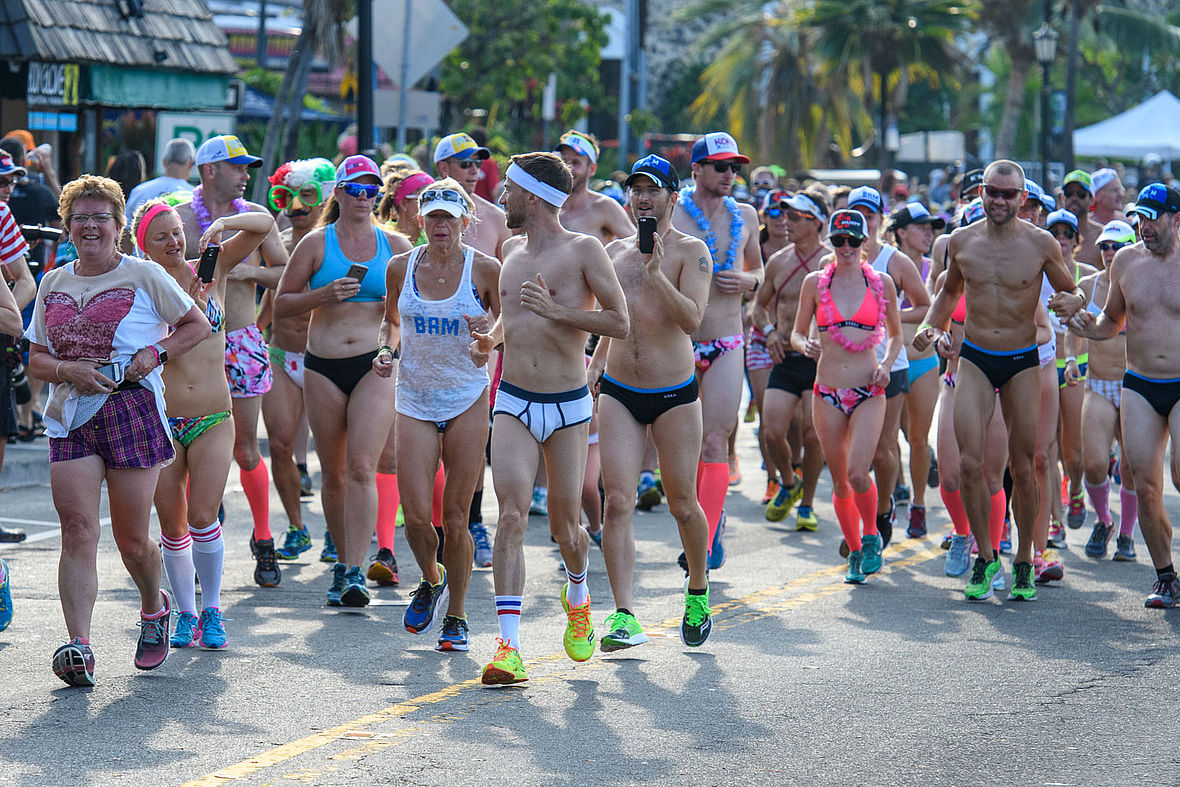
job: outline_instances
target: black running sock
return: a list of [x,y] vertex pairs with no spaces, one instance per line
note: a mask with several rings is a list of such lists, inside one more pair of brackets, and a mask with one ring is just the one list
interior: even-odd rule
[[469,524],[478,523],[482,524],[482,515],[481,511],[483,490],[475,490],[469,511]]
[[1157,568],[1156,570],[1158,579],[1167,579],[1174,578],[1175,574],[1174,566],[1171,562],[1169,565],[1163,568]]
[[631,616],[633,616],[630,610],[625,608],[617,608],[616,612],[621,614],[625,614]]
[[702,596],[707,594],[708,587],[699,589],[687,588],[688,595]]

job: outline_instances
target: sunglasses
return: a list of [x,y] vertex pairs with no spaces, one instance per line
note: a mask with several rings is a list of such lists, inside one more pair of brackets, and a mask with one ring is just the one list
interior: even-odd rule
[[69,216],[69,222],[72,224],[80,225],[92,222],[96,224],[104,224],[110,221],[114,218],[114,214],[107,212],[102,213],[86,214],[73,214]]
[[718,173],[724,173],[728,171],[731,171],[736,174],[741,172],[741,165],[736,163],[710,161],[705,163],[711,164],[714,171]]
[[993,199],[999,199],[1007,201],[1016,199],[1022,191],[1022,189],[1016,188],[1001,188],[985,184],[984,189],[986,196]]
[[4,178],[0,178],[0,189],[5,188],[9,188],[14,187],[15,181],[11,179]]
[[1063,196],[1080,199],[1085,199],[1091,197],[1089,190],[1079,186],[1075,186],[1071,188],[1068,186],[1063,189]]
[[[777,219],[783,216],[784,212],[782,208],[776,207],[769,207],[764,212],[766,216],[773,219]],[[787,218],[790,218],[789,213]]]
[[859,248],[864,241],[864,239],[847,236],[834,236],[830,238],[832,246],[835,248],[842,248],[846,243],[852,248]]
[[376,185],[347,182],[339,185],[338,187],[350,196],[355,198],[374,199],[381,193],[381,187]]
[[466,170],[480,166],[480,162],[471,157],[467,159],[459,159],[452,161],[453,165],[457,166],[461,169]]
[[1064,228],[1054,228],[1049,230],[1054,237],[1058,239],[1064,238],[1067,239],[1072,240],[1077,237],[1077,233],[1071,228],[1066,227]]
[[418,199],[419,205],[426,205],[435,201],[439,201],[458,204],[461,207],[464,213],[468,213],[468,205],[465,199],[459,193],[452,189],[430,189],[421,193]]
[[798,212],[799,211],[789,210],[786,213],[788,221],[795,222],[801,221],[807,219],[816,219],[811,214]]
[[291,205],[297,197],[305,207],[311,208],[322,204],[324,197],[320,183],[312,181],[305,184],[298,189],[293,189],[283,185],[273,185],[268,194],[268,201],[272,209],[279,211],[284,210]]
[[1130,244],[1129,243],[1115,242],[1103,242],[1099,244],[1099,249],[1103,252],[1107,252],[1116,251]]

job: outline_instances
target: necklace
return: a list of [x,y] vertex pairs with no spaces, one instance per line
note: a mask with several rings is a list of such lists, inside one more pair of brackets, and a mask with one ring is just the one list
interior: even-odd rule
[[738,202],[731,196],[723,196],[722,201],[730,217],[730,243],[723,262],[718,262],[717,238],[709,220],[693,199],[696,186],[686,186],[680,193],[680,202],[701,231],[705,233],[704,240],[714,262],[713,273],[735,269],[738,252],[741,246],[741,235],[743,223]]
[[863,260],[860,263],[862,273],[877,302],[878,316],[876,327],[868,337],[860,342],[853,342],[843,334],[837,323],[838,311],[834,303],[830,288],[831,281],[836,265],[833,261],[824,267],[817,281],[817,291],[819,295],[818,311],[820,316],[829,322],[827,332],[836,343],[850,353],[862,352],[879,344],[884,335],[885,329],[886,306],[883,294],[883,285],[880,275]]
[[[200,227],[202,233],[208,230],[214,219],[203,200],[202,194],[203,186],[199,185],[194,190],[191,205]],[[234,210],[234,215],[240,214],[250,210],[245,200],[239,197],[233,200],[231,204]]]

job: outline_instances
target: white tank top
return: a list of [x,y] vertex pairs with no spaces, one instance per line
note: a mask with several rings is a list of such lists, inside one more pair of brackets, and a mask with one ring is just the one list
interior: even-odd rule
[[[894,246],[882,243],[880,252],[872,262],[870,266],[882,276],[889,276],[888,267],[888,262],[897,250]],[[890,370],[892,372],[908,369],[909,365],[904,339],[901,349]],[[876,346],[876,356],[879,361],[884,359],[887,349],[887,341],[883,340]]]
[[455,292],[448,298],[437,300],[423,299],[419,293],[415,281],[416,268],[428,246],[418,246],[411,254],[398,301],[401,324],[400,360],[397,383],[396,411],[413,418],[431,422],[445,422],[463,413],[477,400],[488,385],[487,373],[473,364],[469,354],[470,337],[465,315],[475,316],[486,313],[472,285],[473,248],[466,246],[462,275]]

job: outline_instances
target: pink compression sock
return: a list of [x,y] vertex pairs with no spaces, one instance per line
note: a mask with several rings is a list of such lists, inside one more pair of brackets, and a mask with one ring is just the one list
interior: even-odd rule
[[862,545],[860,522],[860,515],[855,501],[854,496],[840,497],[833,493],[833,504],[841,530],[851,551],[861,551]]
[[1110,482],[1109,478],[1104,478],[1103,483],[1099,485],[1092,485],[1088,482],[1085,482],[1085,487],[1091,503],[1100,522],[1107,524],[1111,522],[1111,516],[1109,508],[1109,500]]
[[1007,498],[1002,486],[998,491],[992,494],[990,498],[989,521],[990,535],[994,548],[998,549],[1003,536],[1004,522],[1007,506]]
[[399,503],[399,493],[396,474],[389,474],[377,472],[376,477],[377,498],[378,506],[376,528],[379,549],[388,549],[394,554],[396,524],[396,516]]
[[950,490],[940,485],[940,492],[944,505],[951,520],[956,535],[966,536],[971,532],[960,490]]
[[698,493],[699,501],[707,518],[710,550],[718,529],[721,515],[723,510],[728,487],[729,474],[727,462],[704,463]]
[[1128,490],[1122,487],[1120,490],[1120,503],[1121,507],[1120,528],[1119,535],[1126,536],[1132,535],[1137,521],[1137,511],[1138,507],[1137,494],[1135,490]]
[[258,463],[251,471],[240,467],[240,480],[251,510],[254,524],[254,537],[256,541],[271,539],[272,535],[269,525],[269,475],[265,462],[260,458]]
[[876,522],[877,514],[877,488],[874,481],[867,490],[852,495],[863,526],[864,535],[877,535],[878,531]]

